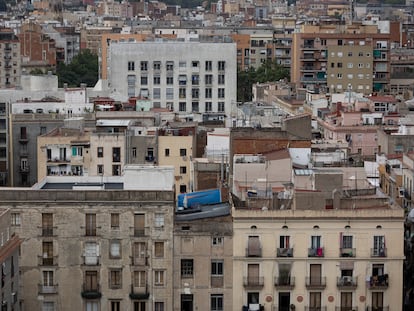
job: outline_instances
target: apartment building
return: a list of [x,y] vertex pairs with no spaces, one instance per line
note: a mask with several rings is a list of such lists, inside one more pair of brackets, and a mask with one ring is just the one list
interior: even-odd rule
[[233,219],[233,310],[295,310],[299,311],[320,310],[402,310],[402,296],[403,288],[402,276],[404,256],[403,235],[404,212],[401,208],[389,205],[387,196],[375,196],[375,188],[354,177],[355,185],[347,181],[352,173],[336,169],[324,170],[308,170],[298,169],[293,172],[292,189],[287,185],[279,189],[273,199],[274,204],[270,204],[265,208],[260,207],[266,198],[252,192],[246,200],[257,204],[246,204],[236,198],[232,213]]
[[13,231],[11,224],[12,216],[9,208],[0,208],[0,233],[1,237],[0,244],[1,285],[0,291],[1,299],[1,308],[4,310],[15,310],[17,311],[22,310],[21,305],[21,286],[19,272],[19,248],[21,241]]
[[9,104],[6,102],[0,102],[0,185],[5,186],[9,185],[10,179],[9,181],[10,175],[10,164],[9,143],[9,138],[7,134],[8,133],[7,129],[9,124]]
[[[174,264],[173,268],[174,288],[174,305],[172,310],[181,311],[206,310],[234,310],[232,297],[233,279],[233,273],[232,264],[233,260],[232,221],[228,202],[210,208],[211,210],[204,213],[176,214],[174,228]],[[214,216],[213,211],[218,208],[225,211],[223,216]]]
[[224,116],[229,113],[232,104],[236,99],[236,73],[237,69],[236,44],[229,43],[191,42],[169,41],[146,42],[120,42],[111,44],[107,64],[112,69],[108,77],[108,86],[112,91],[117,92],[126,98],[137,97],[150,100],[154,108],[166,108],[175,112],[188,121],[193,119],[192,114],[216,113]]
[[[40,190],[23,190],[19,189],[2,191],[2,206],[12,206],[12,229],[24,239],[21,248],[21,291],[22,307],[26,310],[108,310],[112,311],[127,310],[169,310],[173,303],[173,276],[172,267],[174,195],[172,189],[173,174],[165,171],[153,169],[148,173],[134,175],[145,190],[137,190],[137,181],[127,184],[127,179],[105,179],[104,183],[99,179],[76,179],[70,176],[63,182],[54,182],[55,176],[39,186]],[[157,183],[152,183],[152,188],[148,181],[156,175]]]
[[20,85],[21,70],[20,43],[18,37],[15,35],[13,30],[8,28],[0,28],[0,56],[3,60],[0,65],[0,88],[13,88]]
[[382,91],[389,91],[390,87],[390,33],[380,33],[376,25],[369,25],[354,24],[350,25],[302,25],[300,32],[293,33],[291,79],[299,88],[317,89],[322,87],[327,93],[342,92],[349,89],[366,94]]

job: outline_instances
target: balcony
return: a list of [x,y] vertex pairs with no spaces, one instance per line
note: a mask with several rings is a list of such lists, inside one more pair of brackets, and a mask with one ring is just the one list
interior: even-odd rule
[[148,285],[138,287],[131,284],[131,291],[129,295],[130,299],[135,300],[146,300],[148,299],[150,295],[148,291]]
[[131,227],[132,232],[132,236],[135,237],[146,237],[148,234],[146,228],[139,228]]
[[135,257],[131,256],[131,265],[136,266],[145,266],[149,263],[148,262],[146,255],[145,257]]
[[38,290],[39,294],[56,294],[58,291],[58,285],[50,285],[38,284]]
[[371,248],[371,257],[387,257],[387,248]]
[[262,257],[262,247],[247,247],[246,250],[246,257]]
[[41,236],[44,237],[51,237],[56,236],[55,229],[57,228],[53,227],[40,227],[41,231]]
[[336,306],[335,309],[335,311],[358,311],[358,307],[356,306]]
[[355,289],[357,286],[357,278],[355,277],[347,276],[337,277],[337,287],[341,289]]
[[83,260],[83,265],[94,266],[100,265],[100,256],[94,255],[86,256],[84,255],[82,256]]
[[324,248],[322,247],[318,247],[320,248],[309,248],[308,251],[308,257],[324,257]]
[[277,257],[293,257],[293,248],[277,248]]
[[66,164],[70,162],[70,160],[62,157],[63,158],[56,157],[52,159],[51,158],[47,159],[47,162],[50,163],[56,163],[58,166],[58,164],[62,164],[62,163]]
[[378,307],[368,306],[367,309],[367,311],[389,311],[389,306],[384,306]]
[[340,248],[340,257],[355,257],[356,255],[356,249],[354,248]]
[[290,276],[279,276],[274,278],[274,283],[275,287],[282,289],[293,289],[295,285],[295,278]]
[[326,286],[326,277],[306,277],[306,288],[311,289],[324,289]]
[[222,275],[212,275],[211,278],[211,287],[218,288],[222,288],[224,285],[224,279]]
[[42,266],[56,266],[58,261],[58,256],[46,257],[42,256],[38,256],[39,265]]
[[316,307],[305,306],[305,311],[327,311],[327,307],[326,306],[322,306]]
[[369,289],[373,290],[377,290],[386,289],[388,288],[389,279],[388,274],[383,274],[385,275],[375,275],[370,277],[369,286],[368,284]]
[[264,285],[264,277],[244,277],[243,280],[243,286],[248,289],[259,289],[263,287]]
[[85,284],[84,282],[82,289],[81,296],[86,299],[98,299],[102,297],[102,293],[101,293],[99,284],[92,286],[89,284]]

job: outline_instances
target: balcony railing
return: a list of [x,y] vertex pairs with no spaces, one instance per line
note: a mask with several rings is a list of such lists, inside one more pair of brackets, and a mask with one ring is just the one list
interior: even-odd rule
[[358,307],[356,306],[336,306],[335,309],[335,311],[358,311]]
[[144,300],[148,299],[150,295],[148,290],[148,286],[147,284],[144,286],[134,286],[132,283],[131,285],[131,291],[129,295],[131,299],[136,300]]
[[306,287],[309,289],[324,289],[326,286],[326,277],[306,277]]
[[39,261],[39,265],[42,266],[53,266],[57,265],[58,257],[58,256],[47,257],[39,256],[38,257]]
[[264,277],[244,277],[243,279],[243,283],[244,287],[249,288],[262,288],[264,285]]
[[279,277],[275,277],[274,282],[275,287],[284,288],[293,288],[295,285],[295,278],[290,276],[277,276]]
[[132,232],[132,236],[137,237],[144,237],[148,235],[146,228],[137,228],[131,227]]
[[131,264],[134,265],[139,266],[143,266],[147,265],[147,258],[146,256],[142,257],[137,257],[131,256]]
[[320,248],[309,248],[308,251],[308,257],[324,257],[324,248],[322,247],[318,247]]
[[337,287],[346,289],[349,288],[349,289],[358,287],[357,286],[357,277],[346,276],[342,276],[337,278]]
[[84,283],[82,289],[81,295],[83,298],[90,299],[96,299],[101,298],[102,295],[99,284],[97,284],[94,286],[92,286],[89,284]]
[[55,228],[53,227],[41,227],[41,235],[44,237],[51,237],[56,235],[54,231],[55,231]]
[[257,247],[259,248],[253,247],[247,247],[246,250],[246,257],[261,257],[262,255],[262,247]]
[[369,285],[369,289],[384,289],[388,288],[388,283],[389,281],[388,274],[383,274],[385,275],[379,275],[371,276],[370,278]]
[[326,306],[322,306],[316,307],[305,306],[305,311],[326,311],[327,309],[327,307]]
[[54,294],[58,292],[58,285],[49,285],[39,284],[38,286],[38,290],[39,294]]
[[356,255],[356,249],[354,248],[340,248],[340,257],[355,257]]
[[277,257],[293,257],[293,248],[277,248]]
[[371,248],[371,257],[387,257],[387,248]]

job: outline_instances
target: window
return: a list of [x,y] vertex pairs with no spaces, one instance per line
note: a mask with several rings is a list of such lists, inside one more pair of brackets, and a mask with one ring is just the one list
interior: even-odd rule
[[212,71],[212,61],[205,61],[205,71]]
[[219,74],[218,77],[218,84],[221,85],[225,84],[225,75],[223,74]]
[[164,311],[164,302],[155,302],[154,305],[154,311]]
[[374,236],[373,239],[373,253],[372,251],[373,256],[376,256],[385,257],[385,236]]
[[174,97],[174,89],[172,88],[166,88],[166,99],[173,99]]
[[187,154],[187,149],[183,148],[181,148],[180,151],[180,156],[186,156]]
[[47,291],[48,289],[50,290],[54,285],[54,271],[46,270],[42,272],[43,276],[43,281],[42,285],[43,287],[43,291]]
[[116,288],[121,288],[122,286],[122,281],[121,276],[122,278],[122,270],[120,269],[113,269],[109,271],[109,287],[113,289]]
[[154,88],[153,91],[153,99],[160,99],[161,97],[161,89],[159,88]]
[[225,112],[225,103],[223,102],[218,102],[218,112]]
[[51,213],[42,213],[42,236],[53,236],[53,214]]
[[166,148],[165,151],[165,157],[169,157],[170,155],[170,149]]
[[259,236],[249,236],[248,239],[247,252],[247,256],[250,257],[261,257],[261,246]]
[[82,156],[83,154],[83,148],[81,147],[72,147],[72,156],[76,157],[77,156]]
[[168,85],[172,85],[174,82],[174,80],[172,76],[167,76],[166,79],[166,84]]
[[119,213],[111,213],[111,228],[114,229],[119,229],[119,215],[120,217]]
[[98,158],[102,158],[103,156],[103,149],[104,151],[103,147],[97,147],[97,156]]
[[96,236],[96,214],[89,214],[89,213],[85,215],[85,228],[86,230],[85,235],[88,236]]
[[133,311],[145,311],[146,309],[146,302],[144,301],[134,301],[134,306]]
[[163,258],[164,256],[164,242],[154,242],[154,256],[157,258]]
[[132,147],[132,157],[135,158],[137,157],[137,148],[136,147]]
[[212,237],[212,245],[215,246],[223,245],[224,239],[223,237]]
[[313,249],[320,248],[321,246],[321,236],[311,236],[311,248]]
[[179,61],[179,68],[183,68],[183,69],[187,67],[187,65],[186,61]]
[[147,251],[146,243],[144,242],[134,242],[133,247],[133,264],[136,265],[146,265]]
[[187,85],[187,76],[185,75],[179,75],[178,79],[179,83],[179,85],[183,86]]
[[98,264],[99,252],[99,245],[95,242],[87,242],[85,243],[84,256],[84,264],[87,265],[96,265]]
[[222,311],[223,309],[223,295],[221,294],[211,294],[210,301],[211,306],[210,309],[212,311]]
[[218,61],[218,70],[220,71],[224,71],[225,69],[225,61]]
[[198,88],[192,88],[192,98],[194,98],[198,99],[199,97],[199,93],[200,93]]
[[143,85],[148,85],[148,77],[146,75],[142,75],[140,78],[140,84]]
[[186,170],[188,168],[185,166],[180,166],[180,174],[186,174]]
[[109,254],[111,259],[114,259],[121,258],[121,243],[119,240],[115,240],[110,242],[110,254]]
[[158,228],[163,227],[164,227],[164,214],[158,213],[156,213],[155,216],[154,222],[154,226]]
[[209,74],[205,75],[205,84],[207,85],[211,85],[213,80],[213,75]]
[[146,287],[146,271],[134,271],[133,278],[133,283],[134,287]]
[[180,185],[180,193],[186,193],[186,185]]
[[134,236],[144,236],[145,234],[145,214],[134,214]]
[[11,225],[14,226],[20,226],[21,222],[20,215],[20,213],[11,213],[10,217],[11,219]]
[[167,61],[166,66],[166,70],[169,71],[173,71],[174,67],[174,62],[172,61]]
[[154,85],[158,85],[161,83],[161,79],[160,76],[154,76],[153,79],[153,83]]
[[120,301],[110,301],[111,311],[120,311],[121,309],[120,307],[121,303]]
[[42,311],[55,311],[55,310],[54,306],[55,308],[54,302],[48,301],[44,301],[42,304]]
[[224,98],[225,96],[225,89],[223,88],[218,88],[218,98]]
[[282,248],[290,248],[290,236],[280,236],[279,241],[279,247]]
[[222,276],[223,274],[223,267],[224,265],[222,260],[212,260],[211,265],[211,275],[214,276]]
[[42,126],[40,128],[40,135],[46,134],[47,128]]
[[342,62],[338,62],[337,65],[338,68],[342,68],[343,65]]
[[141,61],[140,63],[140,67],[141,71],[147,71],[148,69],[148,62],[146,61]]
[[121,174],[121,166],[119,165],[112,165],[112,175],[115,176],[120,176]]
[[184,88],[179,88],[179,98],[186,98],[186,89]]
[[352,57],[353,55],[353,54],[350,50],[348,53],[348,57]]
[[164,286],[164,271],[162,270],[154,270],[154,285],[157,286]]
[[86,311],[98,311],[98,302],[96,301],[86,301]]
[[192,61],[192,67],[195,68],[199,67],[199,61]]
[[186,278],[193,277],[193,259],[181,259],[181,276],[182,278]]
[[161,62],[159,61],[154,61],[153,64],[153,69],[156,70],[161,70]]
[[192,85],[199,85],[199,75],[197,74],[193,74],[192,77]]
[[205,88],[205,98],[212,98],[212,88]]
[[42,264],[50,266],[54,264],[53,255],[53,242],[47,241],[43,241],[42,244]]
[[135,62],[133,61],[128,61],[128,71],[134,71],[135,69]]
[[179,102],[179,111],[181,112],[185,112],[186,110],[186,102]]
[[349,248],[349,249],[353,247],[352,239],[353,237],[349,235],[343,235],[342,238],[342,248]]
[[211,112],[212,110],[212,102],[205,102],[205,112]]
[[104,174],[104,165],[97,165],[97,173],[100,175]]
[[347,63],[347,68],[353,68],[353,63]]

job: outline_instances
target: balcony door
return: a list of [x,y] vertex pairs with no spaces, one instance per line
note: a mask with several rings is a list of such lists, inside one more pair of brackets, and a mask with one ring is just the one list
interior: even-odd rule
[[351,311],[352,309],[352,292],[342,292],[341,295],[341,306],[340,311]]
[[321,285],[322,283],[322,279],[321,264],[311,264],[310,267],[310,285]]
[[288,292],[279,292],[279,311],[290,311],[290,293]]
[[310,292],[309,301],[309,310],[312,311],[320,311],[321,309],[321,293],[319,292]]
[[259,283],[259,264],[248,264],[248,284],[251,285],[258,285]]
[[378,311],[382,311],[383,309],[383,292],[373,292],[372,295],[372,310]]

